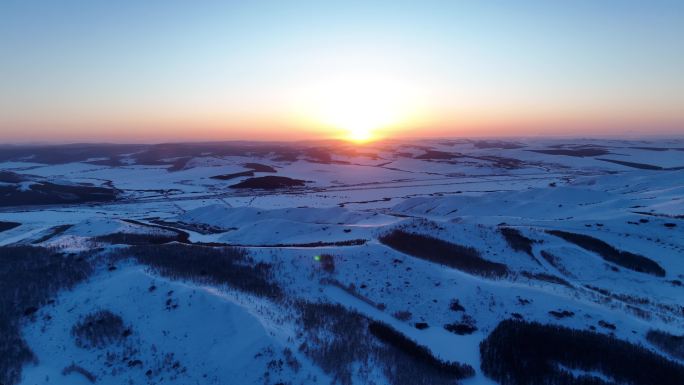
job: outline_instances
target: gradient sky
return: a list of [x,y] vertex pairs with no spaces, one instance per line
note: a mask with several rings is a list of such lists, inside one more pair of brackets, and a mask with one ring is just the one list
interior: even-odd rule
[[336,136],[350,124],[374,124],[382,136],[600,135],[684,134],[684,1],[400,1],[188,1],[4,0],[0,4],[0,142],[33,141],[150,141],[228,139],[312,139]]

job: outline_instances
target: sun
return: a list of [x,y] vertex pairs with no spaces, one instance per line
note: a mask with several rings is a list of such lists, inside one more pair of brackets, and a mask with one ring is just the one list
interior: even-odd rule
[[392,129],[405,123],[410,119],[410,114],[416,105],[414,98],[416,93],[409,89],[402,78],[389,76],[387,71],[346,71],[327,73],[325,78],[312,81],[308,87],[304,88],[300,111],[307,121],[323,130],[329,132],[331,137],[361,144],[381,139],[391,134]]
[[402,109],[399,104],[393,102],[391,95],[385,94],[384,89],[380,88],[371,89],[367,87],[341,87],[331,88],[328,96],[321,98],[316,110],[316,119],[335,130],[340,138],[359,143],[367,142],[379,138],[380,131],[400,122]]
[[360,143],[364,143],[373,140],[373,135],[372,130],[367,128],[354,128],[349,130],[347,137],[349,141]]

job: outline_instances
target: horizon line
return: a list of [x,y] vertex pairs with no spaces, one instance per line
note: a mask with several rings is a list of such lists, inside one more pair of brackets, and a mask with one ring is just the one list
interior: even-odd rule
[[14,146],[18,147],[39,146],[66,146],[89,145],[115,145],[126,146],[173,145],[186,144],[191,145],[214,144],[300,144],[342,143],[361,147],[377,143],[423,141],[458,140],[553,140],[614,140],[628,142],[653,139],[660,140],[684,140],[684,133],[673,134],[669,133],[636,134],[625,136],[625,134],[606,134],[584,135],[557,134],[520,135],[480,136],[439,136],[384,138],[369,141],[365,143],[357,143],[346,139],[336,138],[278,140],[248,139],[186,140],[136,141],[112,141],[108,140],[100,141],[96,140],[90,141],[86,140],[60,141],[49,140],[43,141],[0,141],[0,147]]

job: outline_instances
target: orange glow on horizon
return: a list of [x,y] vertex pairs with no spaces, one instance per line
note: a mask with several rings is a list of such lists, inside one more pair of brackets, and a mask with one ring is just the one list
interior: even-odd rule
[[93,97],[92,104],[66,98],[31,108],[0,110],[0,142],[86,142],[91,141],[136,142],[209,141],[234,140],[291,141],[337,139],[360,145],[386,139],[444,137],[552,136],[684,134],[684,118],[678,105],[641,102],[639,98],[616,99],[561,96],[543,99],[531,94],[516,94],[516,98],[510,98],[511,90],[497,84],[479,85],[462,78],[458,86],[446,86],[415,69],[399,65],[400,61],[377,56],[370,52],[363,55],[337,52],[315,58],[327,58],[314,69],[308,68],[273,88],[254,88],[234,96],[224,88],[211,93],[196,92],[186,99],[153,98],[149,100],[125,99],[118,103],[102,105]]
[[615,112],[593,111],[567,111],[561,114],[556,111],[509,111],[505,112],[456,110],[427,113],[412,116],[402,115],[403,110],[390,106],[383,112],[366,109],[364,103],[343,103],[339,109],[331,109],[328,115],[311,113],[307,116],[288,114],[265,114],[259,119],[227,113],[167,116],[163,120],[149,115],[126,115],[122,113],[116,118],[94,116],[80,119],[54,119],[55,124],[47,124],[42,121],[1,122],[2,142],[86,142],[90,141],[131,142],[217,141],[228,140],[289,141],[340,139],[360,145],[386,139],[444,137],[584,136],[605,135],[681,135],[684,121],[676,116],[657,116],[646,111],[623,111],[620,117]]
[[426,109],[427,88],[414,73],[408,69],[398,66],[384,57],[379,57],[371,53],[361,55],[357,52],[338,52],[325,57],[325,65],[320,70],[305,74],[294,82],[296,85],[287,96],[294,119],[300,127],[306,127],[324,134],[330,138],[343,140],[359,144],[394,137],[395,133],[422,125]]
[[44,2],[38,11],[32,1],[0,2],[3,56],[0,67],[0,143],[43,142],[158,142],[239,140],[288,141],[337,139],[359,144],[388,139],[441,137],[663,135],[684,136],[684,78],[681,70],[684,57],[681,47],[683,2],[643,2],[625,7],[559,2],[491,7],[484,2],[442,1],[427,7],[420,2],[300,2],[183,2],[140,4],[136,2],[100,2],[73,0],[79,5],[67,9],[58,2]]

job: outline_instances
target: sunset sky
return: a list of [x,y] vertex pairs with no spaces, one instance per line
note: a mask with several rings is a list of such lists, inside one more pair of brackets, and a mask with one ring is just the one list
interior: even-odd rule
[[0,142],[53,141],[97,141],[150,142],[184,140],[367,138],[373,137],[583,135],[684,135],[684,1],[357,1],[186,1],[2,0],[0,8]]

